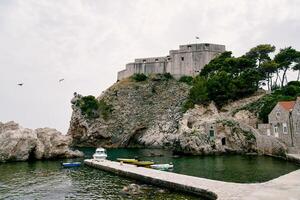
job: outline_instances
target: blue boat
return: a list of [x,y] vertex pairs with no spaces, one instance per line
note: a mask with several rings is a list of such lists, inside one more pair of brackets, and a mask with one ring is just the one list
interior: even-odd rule
[[60,164],[64,167],[77,167],[81,166],[81,162],[70,162],[68,163],[62,163]]

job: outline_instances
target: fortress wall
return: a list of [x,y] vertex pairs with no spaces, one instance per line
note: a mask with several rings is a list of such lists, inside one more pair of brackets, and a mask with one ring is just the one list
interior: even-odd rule
[[125,70],[119,71],[117,76],[117,80],[121,80],[127,77],[126,75],[127,73],[126,68]]
[[190,52],[179,52],[171,55],[172,61],[172,74],[179,76],[186,75],[192,75],[193,73],[193,62],[192,53]]
[[207,64],[216,56],[221,53],[225,51],[225,46],[223,45],[203,43],[204,44],[198,44],[180,45],[179,50],[169,50],[169,56],[163,57],[159,57],[141,58],[135,59],[135,63],[130,63],[126,65],[126,71],[119,72],[118,76],[118,80],[128,77],[136,73],[152,74],[153,73],[168,73],[172,74],[175,78],[179,78],[184,75],[191,76],[197,75],[203,68]]
[[164,62],[166,59],[166,57],[150,57],[148,58],[141,58],[135,59],[135,63],[139,63],[152,62]]
[[207,51],[220,52],[224,52],[225,50],[225,45],[213,44],[206,43],[202,43],[200,44],[196,44],[180,45],[179,47],[179,51]]

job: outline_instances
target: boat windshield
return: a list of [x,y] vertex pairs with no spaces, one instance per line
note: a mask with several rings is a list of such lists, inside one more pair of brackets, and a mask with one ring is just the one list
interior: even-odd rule
[[105,150],[97,150],[96,153],[99,154],[105,154]]

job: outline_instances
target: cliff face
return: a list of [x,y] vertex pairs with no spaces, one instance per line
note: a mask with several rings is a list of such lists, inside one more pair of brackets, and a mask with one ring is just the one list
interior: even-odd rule
[[31,159],[46,159],[63,158],[80,157],[84,155],[78,151],[73,151],[69,149],[69,145],[71,142],[71,137],[63,135],[55,129],[45,128],[41,128],[34,130],[21,127],[17,123],[13,122],[1,123],[0,121],[0,162],[9,161],[25,161]]
[[[68,134],[72,136],[74,146],[132,147],[169,148],[179,153],[193,154],[198,155],[207,154],[232,153],[254,153],[278,155],[283,155],[286,150],[285,146],[274,138],[266,137],[258,133],[253,127],[256,123],[257,119],[252,113],[243,110],[239,110],[242,106],[260,98],[263,94],[257,94],[252,97],[228,104],[220,112],[213,103],[208,106],[198,106],[189,110],[185,113],[181,112],[182,105],[187,98],[189,91],[189,85],[173,80],[164,80],[157,77],[143,82],[135,82],[128,79],[119,82],[115,84],[101,95],[97,98],[104,101],[112,106],[113,110],[106,120],[101,117],[90,119],[85,116],[76,104],[72,105],[73,111]],[[73,102],[77,101],[79,97],[72,100]],[[214,135],[210,135],[212,129]],[[233,112],[237,109],[240,112]]]
[[178,122],[182,116],[181,108],[184,101],[188,97],[189,86],[172,79],[166,81],[161,77],[157,76],[149,80],[141,82],[136,82],[128,80],[123,80],[115,84],[98,98],[103,100],[112,106],[112,111],[106,120],[101,117],[94,119],[89,119],[83,115],[81,111],[77,106],[73,105],[73,112],[70,124],[69,133],[73,138],[74,145],[79,146],[94,146],[117,147],[141,147],[145,146],[150,147],[166,147],[171,146],[178,128]]

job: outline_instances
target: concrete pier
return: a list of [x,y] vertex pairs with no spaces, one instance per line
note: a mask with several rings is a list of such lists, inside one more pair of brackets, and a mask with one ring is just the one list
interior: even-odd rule
[[96,161],[92,159],[88,159],[83,162],[87,165],[122,176],[134,179],[146,183],[175,190],[189,193],[201,196],[205,199],[214,200],[216,199],[221,200],[280,200],[284,199],[291,200],[300,200],[300,170],[295,171],[288,174],[264,183],[245,184],[217,181],[208,179],[185,175],[169,172],[134,166],[135,165],[123,164],[108,160],[100,161]]

